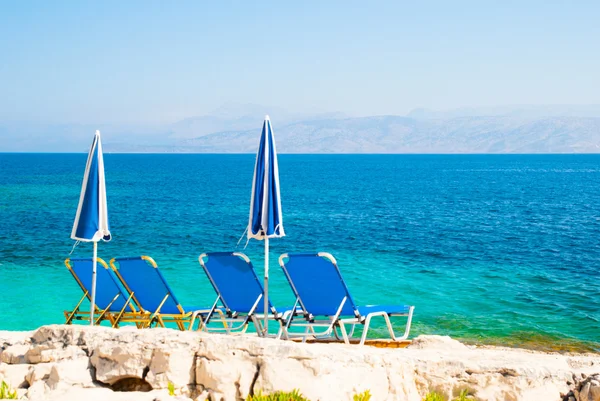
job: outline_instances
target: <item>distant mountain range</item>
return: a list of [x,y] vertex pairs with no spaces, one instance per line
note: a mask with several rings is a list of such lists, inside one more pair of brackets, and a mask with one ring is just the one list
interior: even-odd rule
[[202,153],[252,153],[256,151],[264,113],[270,111],[279,153],[600,153],[600,106],[526,106],[452,110],[443,112],[417,109],[405,116],[393,116],[349,117],[339,113],[296,115],[280,110],[252,105],[227,105],[208,115],[190,118],[170,125],[145,127],[121,126],[0,124],[0,151],[86,152],[93,131],[98,128],[103,131],[105,152]]
[[[511,117],[461,117],[449,119],[424,120],[395,116],[379,116],[358,118],[305,121],[274,128],[279,152],[288,153],[600,153],[600,118],[552,117],[528,121]],[[240,153],[254,152],[257,146],[258,129],[244,131],[219,132],[179,142],[175,151],[182,152]]]
[[589,117],[600,118],[600,105],[520,105],[518,106],[497,106],[491,107],[461,108],[442,111],[432,110],[421,108],[412,110],[407,116],[412,118],[423,119],[448,119],[460,117],[489,116],[500,116],[529,119],[530,120],[551,117]]

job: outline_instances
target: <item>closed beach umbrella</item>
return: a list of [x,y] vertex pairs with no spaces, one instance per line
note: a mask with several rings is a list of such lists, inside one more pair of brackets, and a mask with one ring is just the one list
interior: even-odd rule
[[270,119],[267,115],[264,122],[255,166],[251,196],[249,224],[247,231],[248,239],[254,238],[260,240],[264,240],[265,249],[264,288],[264,326],[265,334],[268,334],[268,314],[269,310],[268,291],[269,267],[269,238],[285,236],[283,225],[280,195],[279,175],[278,168],[276,147]]
[[94,319],[96,284],[97,246],[98,240],[110,241],[111,237],[109,229],[106,193],[104,169],[100,132],[96,131],[94,138],[88,157],[83,179],[79,203],[72,231],[71,238],[78,241],[89,242],[93,242],[93,265],[90,319],[90,324],[93,325]]

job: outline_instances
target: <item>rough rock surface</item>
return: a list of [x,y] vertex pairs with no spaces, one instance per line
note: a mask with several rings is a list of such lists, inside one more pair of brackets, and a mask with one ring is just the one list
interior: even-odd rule
[[574,375],[570,391],[562,397],[562,401],[600,401],[600,373],[589,376],[583,374],[579,377]]
[[[298,344],[293,342],[244,336],[229,336],[161,329],[139,330],[132,328],[113,329],[98,327],[53,325],[42,327],[34,332],[0,332],[0,380],[5,380],[26,400],[193,400],[228,401],[243,400],[253,392],[299,389],[309,400],[334,401],[352,400],[352,395],[369,389],[373,401],[388,400],[419,401],[429,392],[435,390],[449,399],[465,389],[477,400],[539,401],[543,400],[600,401],[600,354],[566,354],[544,353],[517,349],[467,346],[447,337],[420,336],[406,349],[386,349],[336,344]],[[171,382],[175,389],[175,396],[170,396],[167,389]]]

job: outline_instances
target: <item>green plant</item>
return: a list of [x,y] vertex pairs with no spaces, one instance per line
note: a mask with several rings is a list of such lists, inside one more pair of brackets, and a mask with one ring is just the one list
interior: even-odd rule
[[434,391],[429,393],[428,393],[422,401],[445,401],[443,396],[440,394]]
[[356,393],[353,397],[353,401],[370,401],[371,397],[371,394],[369,390],[365,390],[364,392],[357,394]]
[[459,397],[454,400],[455,401],[468,401],[473,400],[471,399],[473,398],[469,397],[469,393],[468,390],[465,389],[460,392]]
[[3,380],[0,385],[0,399],[18,399],[17,393],[16,390],[10,388],[9,384],[7,383]]
[[168,391],[170,396],[174,396],[175,394],[175,387],[173,383],[172,382],[168,382]]
[[267,395],[263,395],[260,391],[258,394],[248,396],[246,401],[310,401],[302,395],[297,389],[296,389],[291,392],[286,392],[278,391]]

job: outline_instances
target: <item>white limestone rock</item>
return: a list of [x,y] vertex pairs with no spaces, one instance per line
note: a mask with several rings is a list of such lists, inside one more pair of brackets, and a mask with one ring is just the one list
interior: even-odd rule
[[11,388],[16,389],[22,387],[26,387],[28,384],[26,380],[26,376],[29,370],[29,366],[24,364],[17,364],[11,365],[3,363],[0,363],[0,381],[5,381]]
[[421,335],[416,337],[408,347],[415,349],[437,349],[462,351],[468,349],[468,347],[456,340],[455,340],[448,336],[430,335]]
[[[304,344],[245,336],[210,335],[194,332],[182,332],[166,329],[138,330],[134,328],[115,329],[83,326],[45,326],[32,333],[0,333],[1,354],[0,375],[29,400],[188,400],[235,401],[244,400],[250,393],[298,390],[313,401],[339,401],[352,400],[353,395],[368,389],[374,401],[385,400],[419,401],[431,390],[439,391],[449,399],[456,397],[461,390],[467,390],[480,401],[510,400],[528,401],[561,400],[561,393],[576,401],[600,401],[600,371],[600,354],[565,355],[506,348],[466,346],[448,337],[436,336],[419,336],[407,349],[384,349],[336,344]],[[175,396],[169,396],[167,389],[171,382],[175,388]],[[115,390],[148,390],[120,392]]]
[[0,362],[13,365],[16,364],[22,364],[27,363],[25,355],[30,349],[30,345],[26,344],[18,343],[20,344],[9,345],[4,349],[0,356]]
[[61,386],[74,386],[88,388],[96,387],[93,380],[89,367],[89,360],[85,358],[65,361],[53,365],[48,376],[46,383],[51,389],[55,389]]
[[50,373],[52,369],[55,365],[52,363],[41,363],[33,365],[28,365],[28,371],[25,378],[29,386],[33,386],[36,382],[40,381],[44,382],[49,379]]

